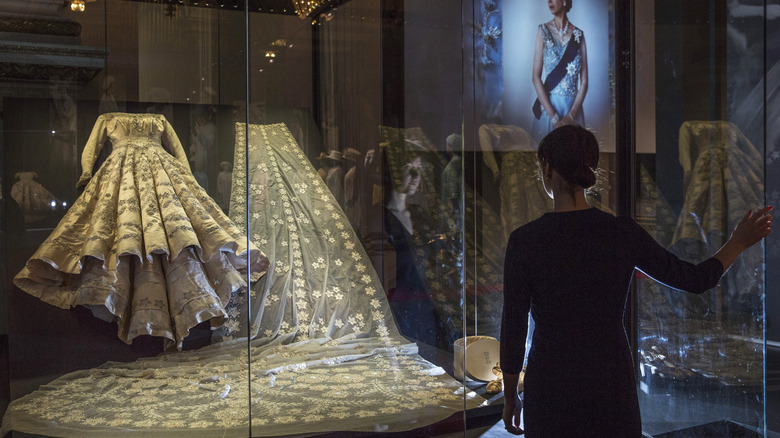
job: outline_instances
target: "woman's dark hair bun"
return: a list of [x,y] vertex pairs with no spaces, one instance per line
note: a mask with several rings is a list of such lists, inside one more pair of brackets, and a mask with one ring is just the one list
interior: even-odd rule
[[580,168],[574,171],[572,175],[573,182],[581,187],[586,188],[592,187],[596,182],[596,176],[594,172],[591,168]]
[[560,174],[566,181],[584,188],[592,187],[596,182],[595,170],[598,166],[599,156],[599,146],[594,134],[579,125],[566,125],[553,130],[541,141],[537,152],[540,163],[548,164]]
[[565,10],[567,13],[571,10],[572,6],[573,0],[565,0]]

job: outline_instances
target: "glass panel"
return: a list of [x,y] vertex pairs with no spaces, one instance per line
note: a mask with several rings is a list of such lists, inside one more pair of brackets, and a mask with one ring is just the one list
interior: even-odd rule
[[[234,181],[246,184],[232,197],[231,214],[239,224],[247,224],[250,240],[269,257],[269,271],[250,288],[249,301],[239,303],[228,337],[249,335],[251,354],[252,433],[281,435],[343,431],[400,432],[414,429],[433,435],[461,428],[460,412],[482,402],[474,393],[464,394],[462,384],[452,377],[452,343],[460,329],[460,283],[458,229],[442,212],[437,183],[443,161],[423,126],[440,123],[433,109],[437,96],[420,96],[428,90],[418,81],[422,44],[431,28],[424,4],[360,1],[318,10],[302,19],[252,11],[249,18],[250,52],[248,123],[236,125]],[[453,26],[435,45],[461,40],[459,26]],[[409,115],[421,103],[427,119]],[[459,127],[458,112],[453,110],[454,125]],[[451,75],[460,82],[460,72],[454,68]],[[249,202],[242,203],[245,189]],[[459,18],[455,8],[450,18]]]
[[[463,406],[474,407],[482,401],[472,392],[464,396],[463,385],[452,377],[452,343],[460,329],[460,278],[458,230],[441,211],[439,179],[443,161],[430,129],[442,123],[431,85],[440,69],[420,68],[424,54],[461,38],[459,26],[450,26],[442,37],[433,25],[426,2],[384,2],[376,1],[347,2],[317,10],[303,19],[250,12],[250,40],[249,123],[236,127],[236,181],[246,181],[231,205],[231,214],[248,225],[251,241],[265,252],[271,264],[264,276],[250,288],[249,303],[238,308],[238,334],[248,333],[252,355],[252,433],[285,436],[298,433],[402,431],[418,430],[420,434],[435,435],[459,430]],[[456,67],[445,80],[459,83],[461,74]],[[448,113],[456,127],[460,124],[457,108]],[[243,206],[243,189],[249,193],[245,212],[233,208]],[[458,20],[457,8],[449,14],[448,19]]]
[[[766,29],[765,65],[764,65],[766,88],[764,98],[766,127],[765,162],[765,187],[766,203],[776,207],[780,204],[780,101],[776,98],[778,91],[777,85],[780,72],[780,16],[780,3],[775,2],[766,2],[767,10],[765,25]],[[765,303],[766,347],[765,366],[766,374],[764,384],[766,397],[765,406],[767,436],[780,433],[780,318],[780,295],[770,292],[765,294]],[[780,240],[776,231],[766,239],[765,246],[766,267],[765,272],[765,291],[776,291],[780,285]]]
[[3,230],[4,299],[7,303],[8,394],[1,435],[7,431],[44,436],[109,436],[118,432],[158,436],[195,433],[249,436],[247,353],[245,344],[212,344],[212,327],[225,323],[226,311],[247,282],[247,258],[254,270],[259,251],[247,252],[247,237],[227,217],[235,120],[244,121],[246,55],[241,50],[246,35],[243,10],[131,1],[10,1],[0,5],[0,88],[2,92]]
[[[709,257],[724,243],[737,222],[747,211],[764,205],[764,7],[762,2],[654,2],[637,2],[637,191],[636,218],[660,243],[682,258],[696,263]],[[639,295],[639,346],[640,396],[644,430],[654,436],[690,428],[685,436],[733,436],[755,430],[764,432],[764,251],[760,244],[743,253],[715,288],[700,295],[684,294],[639,275],[636,283]]]

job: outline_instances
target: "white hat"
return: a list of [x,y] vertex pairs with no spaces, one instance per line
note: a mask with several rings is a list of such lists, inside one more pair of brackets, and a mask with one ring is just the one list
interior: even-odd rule
[[346,148],[343,155],[345,160],[356,161],[362,155],[361,152],[353,148]]
[[337,161],[342,162],[343,160],[343,155],[341,151],[335,150],[330,150],[329,154],[326,158]]
[[[469,337],[457,339],[454,343],[454,374],[456,379],[463,380],[470,380],[491,381],[497,379],[492,369],[499,364],[500,345],[499,341],[495,338],[487,336],[467,336]],[[464,371],[464,355],[465,357],[465,374]]]

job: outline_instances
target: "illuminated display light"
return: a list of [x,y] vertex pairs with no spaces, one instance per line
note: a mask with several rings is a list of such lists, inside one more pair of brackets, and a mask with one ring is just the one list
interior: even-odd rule
[[77,12],[82,12],[86,10],[86,3],[93,2],[97,0],[64,0],[64,8],[68,8],[72,11]]
[[307,17],[314,11],[331,2],[328,0],[293,0],[296,12],[302,19]]
[[71,0],[70,3],[70,9],[73,11],[78,11],[83,12],[86,8],[85,1],[83,0]]

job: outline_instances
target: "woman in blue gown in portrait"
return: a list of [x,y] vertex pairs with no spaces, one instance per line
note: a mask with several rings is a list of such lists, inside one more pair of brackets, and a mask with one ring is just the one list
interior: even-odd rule
[[539,25],[536,39],[533,63],[532,81],[537,95],[533,108],[535,118],[532,135],[538,142],[554,128],[567,124],[584,125],[583,103],[588,87],[587,51],[583,32],[568,20],[567,14],[571,9],[573,0],[548,0],[548,6],[554,18],[550,21]]

